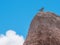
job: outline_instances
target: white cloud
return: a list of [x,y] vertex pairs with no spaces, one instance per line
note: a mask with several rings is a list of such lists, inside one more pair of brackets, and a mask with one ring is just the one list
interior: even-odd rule
[[24,40],[23,36],[21,36],[17,35],[15,31],[10,30],[6,32],[6,35],[1,34],[0,37],[0,45],[23,45],[24,41]]

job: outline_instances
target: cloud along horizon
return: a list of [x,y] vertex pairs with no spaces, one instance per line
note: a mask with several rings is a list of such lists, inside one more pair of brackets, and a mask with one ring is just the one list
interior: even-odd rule
[[15,31],[11,30],[8,30],[6,33],[6,35],[2,34],[0,36],[0,45],[23,45],[24,41],[24,40],[23,36],[17,35]]

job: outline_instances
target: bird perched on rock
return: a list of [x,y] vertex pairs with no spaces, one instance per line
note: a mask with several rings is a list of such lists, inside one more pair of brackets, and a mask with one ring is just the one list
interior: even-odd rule
[[43,12],[44,8],[43,6],[39,11]]

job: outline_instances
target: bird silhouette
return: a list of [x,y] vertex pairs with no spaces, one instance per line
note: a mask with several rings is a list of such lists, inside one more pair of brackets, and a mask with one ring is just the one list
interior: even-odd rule
[[39,11],[43,12],[44,8],[43,6]]

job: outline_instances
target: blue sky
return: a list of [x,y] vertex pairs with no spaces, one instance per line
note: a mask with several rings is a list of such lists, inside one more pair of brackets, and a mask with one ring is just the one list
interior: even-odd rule
[[26,38],[28,31],[31,21],[36,14],[42,6],[43,7],[44,7],[46,12],[47,11],[53,12],[59,15],[60,15],[60,9],[59,11],[60,7],[60,0],[0,0],[0,34],[5,34],[6,31],[11,29],[17,32],[17,34],[25,36],[23,37]]

